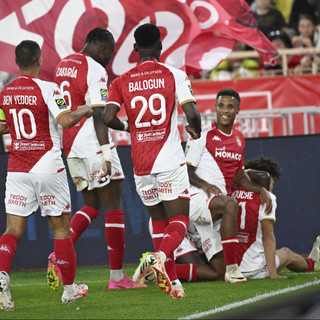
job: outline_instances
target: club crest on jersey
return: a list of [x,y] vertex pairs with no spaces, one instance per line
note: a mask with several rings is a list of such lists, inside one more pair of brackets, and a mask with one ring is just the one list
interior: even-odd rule
[[67,109],[67,106],[65,100],[60,98],[61,99],[55,99],[55,101],[60,110],[63,109]]
[[100,92],[101,98],[104,102],[105,101],[107,100],[107,96],[108,94],[107,89],[100,89]]
[[239,147],[241,147],[242,143],[241,144],[241,140],[239,136],[236,136],[236,141]]

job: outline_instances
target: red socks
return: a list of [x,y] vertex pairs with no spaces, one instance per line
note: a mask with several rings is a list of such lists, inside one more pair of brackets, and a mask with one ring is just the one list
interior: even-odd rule
[[165,219],[167,220],[155,221],[152,220],[152,237],[154,248],[154,249],[156,252],[159,248],[163,239],[164,231],[168,225],[169,223],[169,219]]
[[72,239],[73,243],[75,243],[81,235],[87,228],[95,218],[99,215],[100,211],[88,206],[84,206],[84,207],[77,211],[72,218],[70,223],[70,227]]
[[194,264],[177,264],[175,265],[178,278],[181,279],[189,281],[196,282],[198,281],[196,270],[196,265]]
[[314,271],[314,261],[310,258],[305,258],[305,261],[306,259],[308,266],[308,270],[306,271]]
[[225,262],[226,265],[237,264],[237,256],[238,240],[237,236],[233,236],[235,237],[221,238],[222,248],[223,246],[223,251]]
[[174,217],[169,220],[169,224],[164,231],[164,233],[163,240],[158,250],[163,251],[166,255],[168,258],[180,244],[185,236],[186,232],[188,229],[190,221],[188,216],[183,215],[179,215]]
[[11,234],[5,234],[0,237],[0,269],[1,271],[5,271],[9,274],[11,273],[10,272],[12,261],[13,258],[15,253],[18,241],[17,237]]
[[125,243],[125,227],[124,223],[123,210],[115,210],[113,211],[106,212],[105,217],[105,231],[106,239],[108,246],[110,265],[110,270],[117,270],[122,269],[123,260]]
[[54,251],[56,256],[57,264],[59,267],[61,272],[63,283],[64,285],[68,285],[73,284],[76,272],[76,255],[74,249],[73,242],[71,237],[65,239],[54,239]]

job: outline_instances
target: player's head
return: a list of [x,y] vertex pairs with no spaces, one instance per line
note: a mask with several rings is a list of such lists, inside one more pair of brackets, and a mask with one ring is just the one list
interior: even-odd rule
[[240,110],[240,97],[238,93],[234,90],[230,88],[226,88],[219,91],[217,95],[216,102],[216,106],[215,104],[216,109],[217,121],[216,120],[217,127],[221,130],[226,133],[230,133],[235,119]]
[[256,158],[245,162],[245,168],[248,169],[252,169],[254,175],[254,171],[258,171],[267,173],[269,177],[269,179],[267,179],[263,173],[256,173],[256,178],[253,178],[250,173],[251,180],[252,179],[257,183],[261,185],[267,189],[267,190],[272,191],[273,187],[275,181],[280,179],[281,174],[281,170],[280,166],[278,162],[271,158],[261,156],[261,157]]
[[27,70],[35,68],[39,68],[39,73],[42,64],[41,51],[41,50],[37,42],[30,40],[24,40],[17,45],[15,49],[15,60],[20,70]]
[[113,36],[111,32],[105,29],[99,27],[94,29],[89,32],[86,38],[86,47],[81,51],[90,55],[90,56],[104,67],[108,64],[113,54],[115,47],[115,41]]
[[135,51],[139,52],[140,58],[151,57],[159,60],[160,55],[162,48],[162,44],[160,38],[161,36],[159,28],[153,24],[147,23],[140,26],[135,30],[134,34],[135,42],[134,47]]

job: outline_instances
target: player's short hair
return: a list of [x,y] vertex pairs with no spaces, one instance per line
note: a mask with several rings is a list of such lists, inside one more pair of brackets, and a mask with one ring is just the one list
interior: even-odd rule
[[15,49],[15,53],[16,61],[20,69],[21,68],[27,68],[32,67],[41,56],[41,51],[40,47],[37,42],[30,40],[24,40],[17,45]]
[[156,25],[148,23],[147,23],[140,26],[135,30],[134,35],[135,40],[137,45],[141,47],[151,47],[160,41],[161,34],[159,29]]
[[225,88],[221,90],[217,93],[216,99],[219,100],[217,99],[221,96],[229,96],[234,97],[238,102],[240,106],[240,97],[238,93],[234,89],[230,88]]
[[268,172],[272,178],[273,177],[276,180],[280,180],[281,173],[281,169],[279,163],[273,159],[271,158],[261,156],[261,157],[256,158],[245,162],[245,168],[248,169],[253,169]]
[[111,32],[106,29],[105,29],[98,27],[92,30],[87,34],[86,41],[87,44],[94,43],[114,42],[114,38]]

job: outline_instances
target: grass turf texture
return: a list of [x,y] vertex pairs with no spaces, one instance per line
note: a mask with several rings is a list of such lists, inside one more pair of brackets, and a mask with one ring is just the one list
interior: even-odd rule
[[[57,291],[52,291],[46,283],[46,270],[32,271],[11,271],[11,282],[12,292],[15,304],[15,312],[0,312],[0,319],[175,319],[210,310],[278,290],[314,282],[320,279],[320,273],[313,272],[296,274],[285,271],[280,274],[293,276],[289,279],[272,279],[250,280],[246,283],[238,284],[231,284],[223,282],[215,282],[183,283],[187,297],[183,300],[172,300],[155,285],[151,283],[148,288],[124,290],[108,290],[109,268],[105,267],[86,267],[77,269],[76,283],[85,283],[90,287],[87,297],[69,306],[61,305],[62,287]],[[317,285],[313,285],[308,288],[280,295],[225,312],[221,312],[205,316],[211,319],[220,319],[226,316],[235,314],[264,304],[306,291],[315,289]],[[133,273],[136,266],[126,265],[124,269],[130,277]]]

